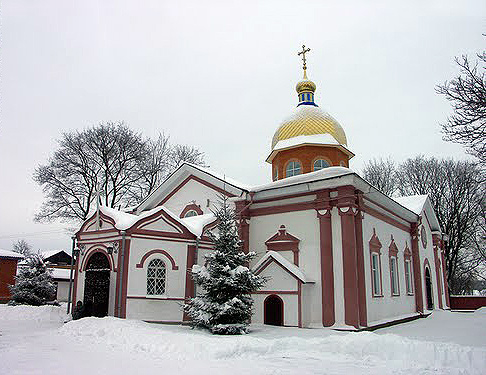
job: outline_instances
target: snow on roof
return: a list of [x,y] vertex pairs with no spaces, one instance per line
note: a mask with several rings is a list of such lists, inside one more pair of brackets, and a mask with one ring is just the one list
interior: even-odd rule
[[23,259],[24,257],[25,256],[19,253],[7,250],[4,250],[0,249],[0,258],[6,258]]
[[49,251],[44,251],[40,252],[40,253],[44,259],[46,259],[61,252],[65,252],[67,255],[71,256],[71,250],[68,251],[64,250],[47,250]]
[[351,169],[344,167],[329,167],[317,171],[303,174],[286,178],[269,183],[252,187],[250,191],[255,192],[276,188],[319,180],[333,178],[351,174],[355,174]]
[[341,145],[332,135],[328,134],[315,134],[311,135],[303,135],[283,140],[278,141],[272,151],[284,149],[295,146],[307,143],[316,144],[322,144]]
[[396,202],[418,215],[420,215],[424,207],[424,205],[428,197],[428,195],[413,195],[409,196],[405,196],[393,198]]
[[180,165],[186,164],[197,169],[210,175],[218,179],[236,187],[240,189],[249,191],[250,186],[228,177],[225,175],[205,167],[202,167],[198,165],[186,162],[184,162]]
[[210,214],[199,215],[180,219],[189,230],[190,226],[193,230],[191,232],[195,234],[196,236],[200,237],[205,226],[211,223],[216,219],[213,213],[208,213]]
[[[138,221],[142,219],[152,215],[160,211],[164,211],[168,215],[189,230],[190,232],[199,237],[201,234],[203,227],[199,228],[201,224],[197,222],[197,220],[193,223],[189,222],[187,223],[180,218],[165,207],[161,205],[154,208],[150,210],[142,212],[140,215],[131,214],[111,208],[103,206],[100,206],[100,211],[111,218],[115,221],[115,228],[119,230],[126,230],[130,228]],[[205,214],[200,216],[206,216]]]
[[272,258],[284,268],[297,278],[305,283],[312,282],[307,279],[305,275],[299,267],[295,265],[290,262],[276,251],[268,251],[257,263],[253,268],[253,271],[256,272],[260,267],[264,265],[269,258]]

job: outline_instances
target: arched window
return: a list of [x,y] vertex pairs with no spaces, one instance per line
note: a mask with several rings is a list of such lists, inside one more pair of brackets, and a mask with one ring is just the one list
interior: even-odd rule
[[187,212],[184,217],[186,218],[196,216],[199,214],[194,210],[191,210]]
[[286,177],[289,177],[301,174],[301,164],[298,162],[292,161],[288,163],[286,169]]
[[313,164],[314,169],[312,170],[316,171],[329,167],[330,165],[327,161],[322,159],[319,159],[314,161],[314,166]]
[[147,270],[147,295],[161,295],[165,294],[166,271],[166,267],[164,262],[160,259],[153,259],[149,264]]

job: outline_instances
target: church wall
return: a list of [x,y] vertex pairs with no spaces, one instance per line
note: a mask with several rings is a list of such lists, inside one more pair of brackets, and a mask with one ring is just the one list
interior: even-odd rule
[[[111,271],[110,274],[109,300],[108,307],[108,316],[114,316],[115,307],[116,289],[116,272]],[[75,305],[77,301],[84,301],[84,292],[85,280],[86,272],[84,271],[78,273],[77,289],[76,294],[76,301],[73,301],[73,305]],[[68,294],[66,291],[66,295]]]
[[[195,180],[188,180],[188,182],[183,186],[172,196],[165,202],[162,204],[179,217],[186,206],[194,201],[196,205],[198,205],[203,212],[203,214],[211,213],[211,209],[218,205],[220,193],[207,186],[206,186]],[[208,208],[207,201],[209,198],[209,206]],[[228,202],[232,205],[234,203]]]
[[[129,259],[129,273],[127,295],[127,318],[160,321],[182,321],[182,312],[179,305],[184,302],[185,290],[187,252],[188,243],[180,242],[165,241],[162,239],[151,239],[132,237]],[[166,269],[166,294],[159,296],[147,295],[147,268],[149,264],[154,259],[160,259],[164,262]],[[141,264],[143,256],[154,250],[161,250],[170,256],[176,264],[174,266],[166,255],[161,253],[153,253],[145,258],[141,268],[136,266]]]
[[[254,302],[254,308],[255,312],[252,318],[252,323],[264,323],[264,300],[270,295],[274,294],[279,296],[282,300],[284,304],[284,325],[291,326],[298,326],[298,283],[296,279],[278,264],[272,261],[260,274],[261,276],[268,277],[268,281],[259,293],[252,295]],[[290,292],[296,294],[287,294],[281,292]]]
[[[282,299],[284,306],[284,326],[298,326],[298,296],[294,294],[279,294],[278,296]],[[260,324],[264,324],[264,300],[271,294],[254,294],[252,296],[254,300],[254,313],[252,317],[252,323]]]
[[269,277],[269,279],[265,285],[261,290],[270,291],[293,291],[297,292],[297,283],[296,279],[275,262],[273,262],[263,270],[260,275],[265,277]]
[[[309,320],[303,322],[304,327],[310,324],[315,324],[322,323],[321,311],[322,307],[321,301],[320,268],[320,256],[319,224],[315,210],[308,210],[304,211],[298,211],[269,215],[255,216],[250,218],[250,251],[257,251],[257,257],[253,260],[252,266],[265,254],[267,249],[265,243],[268,239],[278,232],[281,225],[285,225],[288,233],[300,239],[299,248],[299,267],[309,279],[316,283],[308,286],[308,296],[309,304],[303,305],[303,310],[310,310],[310,315],[305,313]],[[293,257],[285,251],[280,254],[285,257],[293,264]]]
[[160,300],[154,299],[150,300],[138,299],[132,299],[130,297],[127,301],[127,319],[136,319],[148,321],[165,322],[182,322],[183,313],[180,306],[183,302],[183,300]]
[[[108,239],[98,238],[99,242],[93,243],[90,242],[97,237],[101,237],[98,235],[89,235],[83,234],[79,245],[84,247],[78,266],[78,276],[76,284],[75,299],[77,299],[72,301],[75,306],[77,301],[84,301],[84,292],[86,271],[85,271],[87,259],[93,252],[100,251],[106,254],[106,248],[113,245],[113,241],[117,241],[118,237],[113,237]],[[116,285],[117,273],[113,270],[118,268],[118,257],[115,253],[115,256],[107,255],[109,259],[112,269],[110,273],[109,299],[108,306],[108,315],[114,317],[115,313]],[[90,241],[87,243],[82,241]]]
[[[424,310],[427,311],[427,304],[425,272],[425,260],[427,259],[429,263],[432,282],[432,289],[434,309],[439,309],[439,298],[442,298],[442,306],[445,306],[445,297],[443,289],[443,282],[440,282],[442,293],[439,292],[434,254],[434,250],[432,232],[426,217],[425,212],[422,212],[422,225],[418,227],[420,236],[418,241],[419,245],[419,249],[422,280],[422,287],[424,306]],[[421,229],[423,225],[426,236],[426,247],[423,246],[422,238],[421,237],[422,233]]]
[[[410,250],[411,248],[411,237],[409,233],[370,215],[365,213],[363,220],[363,244],[365,271],[366,292],[368,321],[368,325],[373,325],[373,322],[391,320],[401,316],[416,313],[415,299],[414,295],[407,295],[406,289],[404,261],[404,251],[407,243]],[[374,229],[382,245],[381,252],[381,259],[382,297],[373,297],[370,250],[369,242],[373,234]],[[397,259],[398,269],[399,286],[400,296],[392,296],[389,254],[389,247],[391,243],[391,235],[393,235],[394,241],[398,249]]]

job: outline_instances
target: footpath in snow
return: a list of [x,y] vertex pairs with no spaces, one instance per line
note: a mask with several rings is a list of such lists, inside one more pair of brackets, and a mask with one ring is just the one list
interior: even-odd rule
[[[110,318],[88,318],[61,324],[66,317],[59,308],[49,307],[36,308],[0,306],[0,356],[5,373],[14,374],[35,373],[65,374],[67,365],[71,374],[92,373],[119,374],[132,373],[187,374],[195,372],[205,374],[404,374],[486,374],[486,311],[464,314],[439,311],[428,318],[373,332],[348,333],[322,329],[303,329],[261,326],[253,326],[251,334],[240,336],[216,336],[184,326],[173,326],[150,324],[139,321]],[[27,325],[30,329],[24,330],[26,321],[36,323]]]

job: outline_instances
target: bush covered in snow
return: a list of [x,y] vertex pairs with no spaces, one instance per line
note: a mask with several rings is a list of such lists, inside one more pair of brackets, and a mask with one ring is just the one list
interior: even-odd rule
[[20,269],[19,273],[15,278],[15,285],[9,287],[12,295],[12,300],[13,304],[24,304],[38,306],[46,304],[46,302],[52,299],[52,297],[56,291],[56,288],[51,275],[51,271],[47,267],[41,255],[37,254],[31,254],[26,259],[26,265]]
[[218,221],[217,234],[209,234],[214,244],[214,250],[206,256],[206,266],[193,265],[192,276],[196,284],[202,287],[201,293],[186,304],[184,308],[191,318],[193,326],[206,328],[215,334],[239,334],[246,333],[252,313],[253,300],[250,294],[264,285],[265,280],[261,277],[254,274],[248,267],[249,262],[256,254],[252,252],[246,254],[241,251],[241,242],[238,236],[235,215],[224,197],[221,208],[214,213]]

